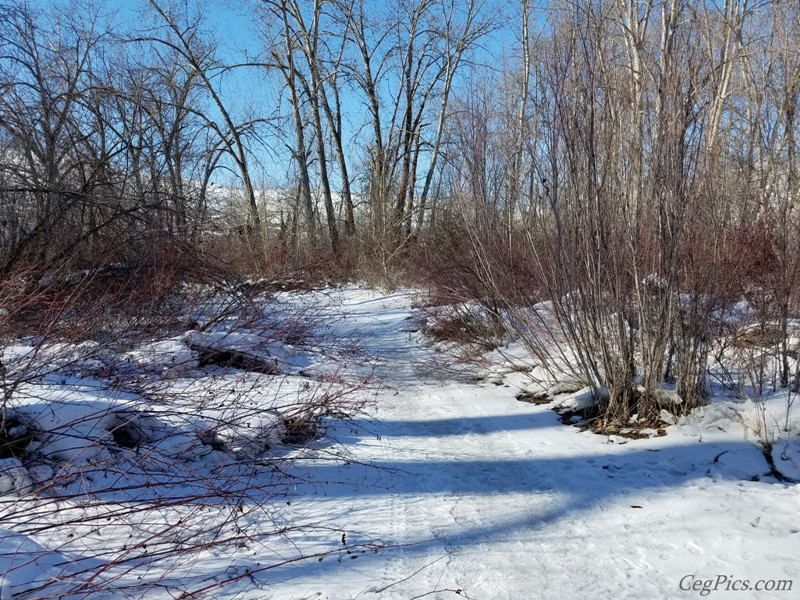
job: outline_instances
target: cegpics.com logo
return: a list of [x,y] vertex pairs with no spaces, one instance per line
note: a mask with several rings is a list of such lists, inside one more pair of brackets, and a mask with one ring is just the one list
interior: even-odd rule
[[756,580],[744,579],[738,579],[731,575],[720,575],[710,578],[704,578],[694,574],[689,574],[680,579],[679,587],[683,591],[690,591],[697,592],[701,596],[707,596],[713,592],[720,591],[735,591],[746,592],[759,591],[782,592],[792,592],[793,580],[763,579]]

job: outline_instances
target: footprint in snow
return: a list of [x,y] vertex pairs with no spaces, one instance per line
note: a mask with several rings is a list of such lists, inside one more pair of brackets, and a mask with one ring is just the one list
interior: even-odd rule
[[696,544],[692,542],[687,542],[684,546],[691,554],[701,556],[704,552],[702,548]]

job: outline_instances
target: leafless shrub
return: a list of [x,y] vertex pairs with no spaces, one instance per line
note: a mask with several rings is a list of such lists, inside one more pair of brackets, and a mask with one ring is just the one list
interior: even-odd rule
[[[762,332],[774,332],[774,343],[759,347],[756,358],[780,363],[778,370],[757,368],[752,381],[787,386],[792,365],[788,324],[796,313],[796,252],[786,253],[797,241],[796,218],[787,203],[796,187],[794,135],[784,137],[786,156],[773,143],[743,142],[736,127],[723,127],[723,114],[764,100],[758,90],[794,85],[765,64],[794,64],[793,43],[782,33],[769,40],[739,36],[755,20],[772,23],[781,32],[796,25],[796,19],[775,25],[773,7],[748,10],[737,1],[696,11],[686,5],[644,2],[623,4],[598,1],[553,12],[551,27],[542,30],[520,62],[522,73],[534,66],[536,88],[511,88],[509,100],[522,93],[530,114],[530,155],[510,155],[507,131],[496,127],[498,96],[473,88],[456,99],[461,111],[450,125],[454,148],[448,155],[445,175],[453,194],[447,208],[440,207],[431,263],[439,289],[482,302],[522,339],[550,378],[577,377],[594,388],[603,423],[657,420],[662,409],[681,414],[703,402],[709,389],[709,351],[730,333],[727,318],[742,301],[755,308]],[[793,120],[796,87],[789,102],[776,107],[776,133]],[[765,48],[767,63],[756,66],[746,44]],[[748,108],[749,120],[741,129],[755,132],[765,124]],[[517,177],[527,169],[529,186],[520,188]],[[708,73],[708,78],[695,79],[689,73]]]
[[[20,597],[90,597],[101,592],[143,598],[157,588],[194,597],[220,586],[220,573],[198,578],[189,574],[194,558],[211,550],[256,548],[319,526],[291,520],[277,509],[291,495],[293,462],[318,446],[321,460],[337,460],[325,435],[328,420],[346,418],[359,410],[363,377],[354,385],[335,373],[304,372],[296,364],[283,376],[285,355],[272,356],[273,348],[326,345],[313,324],[323,319],[314,308],[272,303],[284,286],[273,280],[242,282],[213,269],[182,265],[162,258],[134,269],[115,266],[54,274],[42,284],[41,271],[18,272],[4,288],[3,345],[22,344],[2,358],[3,419],[0,425],[0,516],[3,547],[20,547],[4,564],[7,585],[19,584]],[[206,365],[192,339],[222,340],[210,350],[250,358]],[[227,349],[227,336],[251,336],[258,344],[251,350]],[[43,573],[43,579],[25,580],[32,569]],[[256,360],[276,369],[253,368]]]

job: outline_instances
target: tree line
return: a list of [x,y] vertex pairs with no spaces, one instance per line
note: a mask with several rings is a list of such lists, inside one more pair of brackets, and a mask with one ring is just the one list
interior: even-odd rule
[[[0,5],[0,269],[5,276],[21,266],[135,260],[166,244],[242,258],[253,272],[280,261],[300,264],[320,254],[377,271],[419,273],[454,293],[480,298],[493,313],[543,300],[552,302],[559,333],[574,347],[582,376],[607,393],[610,410],[618,416],[658,408],[648,400],[665,381],[673,381],[689,407],[702,399],[711,340],[726,321],[721,315],[744,298],[766,333],[777,335],[780,385],[789,385],[793,368],[790,328],[796,312],[799,245],[797,109],[800,90],[800,7],[791,0],[608,0],[494,3],[483,0],[263,0],[246,5],[255,46],[234,57],[213,34],[213,16],[199,2],[142,1],[136,21],[115,27],[113,17],[87,4],[53,2],[46,11],[16,0]],[[252,79],[251,102],[242,102],[227,83],[239,72]],[[264,179],[265,167],[282,170],[282,185]],[[233,182],[224,199],[212,184],[219,177]],[[548,336],[530,336],[535,350]],[[220,227],[222,212],[234,226]]]
[[[355,237],[357,227],[390,244],[401,244],[424,225],[425,207],[434,192],[455,80],[464,58],[497,24],[488,6],[476,0],[415,0],[390,6],[366,0],[323,1],[271,0],[251,3],[254,49],[233,57],[209,31],[214,22],[202,3],[142,1],[136,23],[115,24],[112,16],[87,4],[51,2],[47,11],[19,1],[2,5],[2,33],[2,182],[6,271],[22,257],[51,260],[51,255],[96,250],[106,236],[119,241],[119,230],[163,223],[168,233],[197,244],[213,224],[209,208],[220,208],[210,189],[216,177],[231,181],[241,210],[237,228],[264,239],[277,227],[290,248],[325,248],[335,255],[341,253],[342,239]],[[259,200],[259,192],[277,183],[264,180],[261,165],[278,153],[289,185],[276,224],[275,207]],[[250,82],[246,93],[262,97],[244,108],[225,84],[229,74],[246,72]],[[79,238],[65,247],[62,229]],[[353,142],[365,150],[353,153]]]

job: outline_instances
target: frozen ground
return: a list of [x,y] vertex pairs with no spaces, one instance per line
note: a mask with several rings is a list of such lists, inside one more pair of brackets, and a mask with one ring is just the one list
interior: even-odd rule
[[[708,594],[715,598],[794,598],[800,588],[800,487],[787,480],[778,481],[759,444],[752,405],[722,398],[668,429],[666,436],[637,441],[594,435],[563,424],[550,408],[518,402],[514,396],[528,383],[507,358],[522,352],[512,347],[505,358],[494,352],[484,366],[455,365],[415,333],[411,293],[382,294],[353,287],[298,296],[283,295],[287,310],[299,302],[321,316],[314,334],[354,351],[340,354],[309,344],[301,352],[284,356],[291,372],[336,374],[337,384],[361,380],[371,401],[353,420],[326,419],[327,435],[307,449],[287,451],[294,459],[269,465],[280,468],[280,481],[256,510],[244,510],[237,526],[252,532],[285,529],[287,535],[251,536],[247,541],[193,552],[190,560],[173,564],[159,559],[124,573],[109,568],[118,587],[96,597],[130,597],[140,592],[124,585],[133,577],[159,575],[145,598],[180,597],[180,591],[208,587],[213,597],[256,599],[452,598],[493,599],[540,598],[690,598]],[[4,576],[0,598],[23,592],[38,578],[67,578],[72,546],[52,532],[16,534],[20,501],[10,502],[1,519]],[[796,417],[793,432],[775,434],[773,460],[789,479],[798,473]],[[198,396],[205,386],[234,385],[219,378],[197,378],[185,385],[182,371],[167,383]],[[276,378],[248,398],[254,410],[262,400],[271,411],[278,410],[269,392]],[[163,344],[154,347],[159,364],[174,365],[164,357],[186,352],[186,346]],[[793,591],[741,591],[745,579],[749,588],[793,585]],[[766,413],[777,423],[784,401],[778,397]],[[194,456],[192,464],[208,478],[217,472]],[[6,477],[25,477],[17,464],[6,468]],[[96,557],[88,568],[103,574],[103,562]],[[293,376],[280,380],[293,391],[299,385]],[[152,357],[144,351],[132,357],[150,365]],[[235,343],[253,348],[252,340],[238,336]],[[242,492],[242,503],[254,502],[255,494]],[[714,579],[717,590],[699,588]]]

